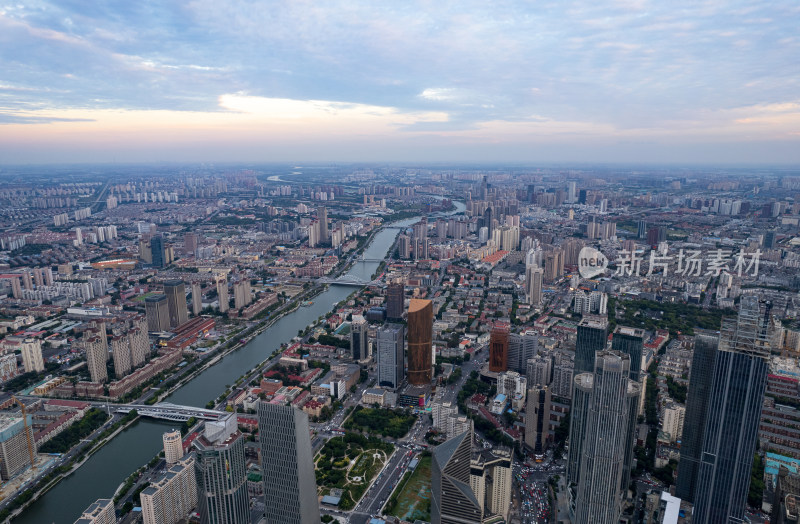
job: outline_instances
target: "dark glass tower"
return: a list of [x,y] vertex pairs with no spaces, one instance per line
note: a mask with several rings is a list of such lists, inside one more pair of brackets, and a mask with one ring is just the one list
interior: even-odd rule
[[470,463],[472,455],[472,429],[451,439],[433,449],[431,500],[431,524],[480,524],[483,520],[483,509],[470,484]]
[[577,332],[574,373],[576,375],[583,373],[594,373],[594,368],[595,354],[606,349],[608,324],[607,320],[602,317],[584,317],[578,325]]
[[150,239],[151,252],[152,258],[152,265],[155,267],[165,267],[166,263],[166,248],[163,237],[158,234]]
[[694,504],[698,472],[701,459],[703,442],[709,397],[711,391],[715,359],[719,341],[718,334],[713,332],[702,332],[695,336],[690,378],[689,382],[683,433],[681,440],[680,457],[676,490],[676,496]]
[[713,381],[709,399],[701,459],[695,495],[694,524],[710,524],[736,522],[744,522],[746,505],[767,377],[767,362],[770,352],[767,332],[769,307],[763,313],[756,296],[747,295],[742,298],[738,319],[725,319],[722,324],[718,349],[713,372]]

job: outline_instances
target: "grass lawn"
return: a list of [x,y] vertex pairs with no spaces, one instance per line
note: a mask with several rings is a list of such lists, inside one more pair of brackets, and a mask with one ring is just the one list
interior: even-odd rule
[[395,449],[392,445],[384,442],[374,437],[367,437],[353,433],[348,433],[344,436],[330,439],[321,450],[315,462],[317,483],[320,495],[326,495],[334,488],[343,490],[339,507],[344,510],[352,509],[361,498],[369,485],[382,468]]
[[135,302],[142,302],[148,297],[158,294],[160,294],[156,292],[149,292],[147,293],[139,296],[132,299],[131,300]]
[[422,456],[419,463],[413,473],[406,474],[390,497],[383,514],[394,516],[407,521],[421,520],[430,522],[431,513],[431,465],[432,459],[430,455]]

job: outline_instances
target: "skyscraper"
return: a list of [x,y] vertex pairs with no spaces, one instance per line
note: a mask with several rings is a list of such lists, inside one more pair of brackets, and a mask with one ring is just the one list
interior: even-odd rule
[[592,373],[594,370],[595,353],[606,349],[607,339],[608,322],[605,318],[584,316],[577,328],[574,374],[577,375],[581,373]]
[[163,433],[162,438],[165,456],[166,464],[172,464],[176,462],[184,456],[183,444],[180,430],[171,430],[173,431]]
[[350,336],[351,356],[353,360],[358,361],[366,360],[369,356],[368,351],[368,324],[361,314],[353,317],[350,326]]
[[145,305],[148,331],[153,332],[160,332],[169,330],[170,324],[170,319],[167,295],[154,295],[145,298]]
[[756,295],[743,295],[737,319],[724,318],[721,328],[718,349],[714,365],[713,380],[708,403],[702,454],[695,493],[694,522],[698,524],[709,524],[723,522],[744,522],[746,505],[767,377],[767,362],[770,352],[767,330],[770,310],[769,302],[763,313]]
[[202,293],[201,284],[198,282],[194,282],[191,287],[192,297],[192,311],[194,316],[199,316],[201,312],[202,308]]
[[676,490],[676,496],[693,504],[695,500],[694,494],[697,488],[697,478],[701,459],[708,405],[713,379],[714,367],[719,339],[717,334],[712,332],[699,332],[694,339],[694,349],[691,366],[691,373],[689,382],[684,423],[684,429],[681,441],[680,457]]
[[327,209],[323,206],[317,207],[317,217],[319,221],[319,238],[320,242],[324,243],[329,241],[330,237],[329,238],[328,224]]
[[404,284],[401,282],[392,282],[387,285],[387,318],[391,320],[401,320],[404,308]]
[[261,449],[265,499],[265,514],[267,524],[320,524],[320,517],[307,414],[291,406],[258,402],[259,438]]
[[525,444],[531,448],[536,456],[544,455],[548,444],[549,422],[551,403],[551,393],[549,388],[545,385],[536,386],[528,390],[527,397],[525,428]]
[[227,281],[227,276],[221,273],[216,276],[216,286],[218,298],[218,308],[221,313],[226,313],[229,309],[229,295]]
[[163,237],[160,235],[155,235],[150,240],[150,245],[152,261],[152,265],[159,268],[165,267],[167,263],[166,246]]
[[196,451],[195,466],[198,489],[198,504],[201,524],[246,524],[250,522],[248,493],[246,483],[247,475],[243,435],[238,431],[236,414],[232,413],[217,421],[207,421],[202,435],[191,442]]
[[470,466],[472,451],[472,431],[468,431],[450,439],[433,449],[431,500],[431,524],[481,524],[483,520],[483,514],[482,505],[471,487]]
[[509,334],[510,327],[508,323],[499,321],[494,323],[490,336],[489,351],[489,370],[493,372],[502,372],[508,370],[508,356]]
[[582,373],[574,377],[573,381],[572,404],[570,414],[569,447],[566,471],[569,486],[577,486],[580,476],[581,463],[583,454],[583,445],[585,434],[585,428],[587,423],[590,398],[594,382],[594,373]]
[[528,361],[536,356],[538,349],[538,335],[532,331],[528,331],[524,333],[515,333],[509,334],[507,364],[508,369],[522,374],[526,374]]
[[424,385],[429,384],[432,378],[432,341],[433,319],[433,309],[431,300],[413,299],[409,303],[408,318],[408,382],[413,385]]
[[168,467],[167,471],[142,491],[141,496],[142,513],[144,524],[176,524],[180,522],[185,522],[185,518],[197,506],[197,486],[194,459],[191,455],[184,458],[178,459]]
[[537,306],[541,304],[542,294],[542,286],[544,270],[536,266],[531,266],[526,269],[526,288],[528,303],[533,306]]
[[404,376],[404,326],[400,324],[387,323],[378,330],[377,337],[377,350],[378,386],[395,389],[402,383]]
[[622,492],[620,488],[624,472],[624,459],[631,402],[637,398],[640,386],[629,379],[630,357],[618,351],[601,351],[596,357],[592,388],[588,400],[588,407],[580,458],[581,462],[576,495],[574,524],[617,524],[621,515]]
[[642,355],[645,333],[643,329],[623,326],[617,326],[613,332],[612,345],[612,349],[622,352],[630,356],[630,378],[638,383],[642,375],[641,369]]
[[188,312],[186,298],[185,285],[183,281],[176,279],[174,280],[168,280],[163,283],[164,289],[168,304],[169,324],[171,328],[177,327],[188,321]]

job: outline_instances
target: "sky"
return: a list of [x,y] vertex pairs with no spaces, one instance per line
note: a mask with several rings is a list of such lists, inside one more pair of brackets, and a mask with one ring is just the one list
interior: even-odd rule
[[645,0],[524,2],[488,1],[306,1],[202,0],[182,1],[0,0],[0,164],[79,162],[213,161],[237,162],[299,161],[598,162],[800,164],[800,4],[796,1]]

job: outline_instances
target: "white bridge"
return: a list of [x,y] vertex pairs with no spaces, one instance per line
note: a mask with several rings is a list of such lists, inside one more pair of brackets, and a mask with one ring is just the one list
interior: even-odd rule
[[133,410],[137,411],[138,415],[146,417],[179,422],[187,421],[191,418],[207,420],[218,420],[227,413],[214,410],[178,405],[170,403],[159,403],[152,405],[130,404],[115,407],[114,411],[121,413],[127,413]]
[[361,287],[371,285],[381,285],[382,283],[378,280],[366,280],[356,276],[347,274],[337,278],[323,277],[317,280],[318,283],[323,284],[344,285]]

